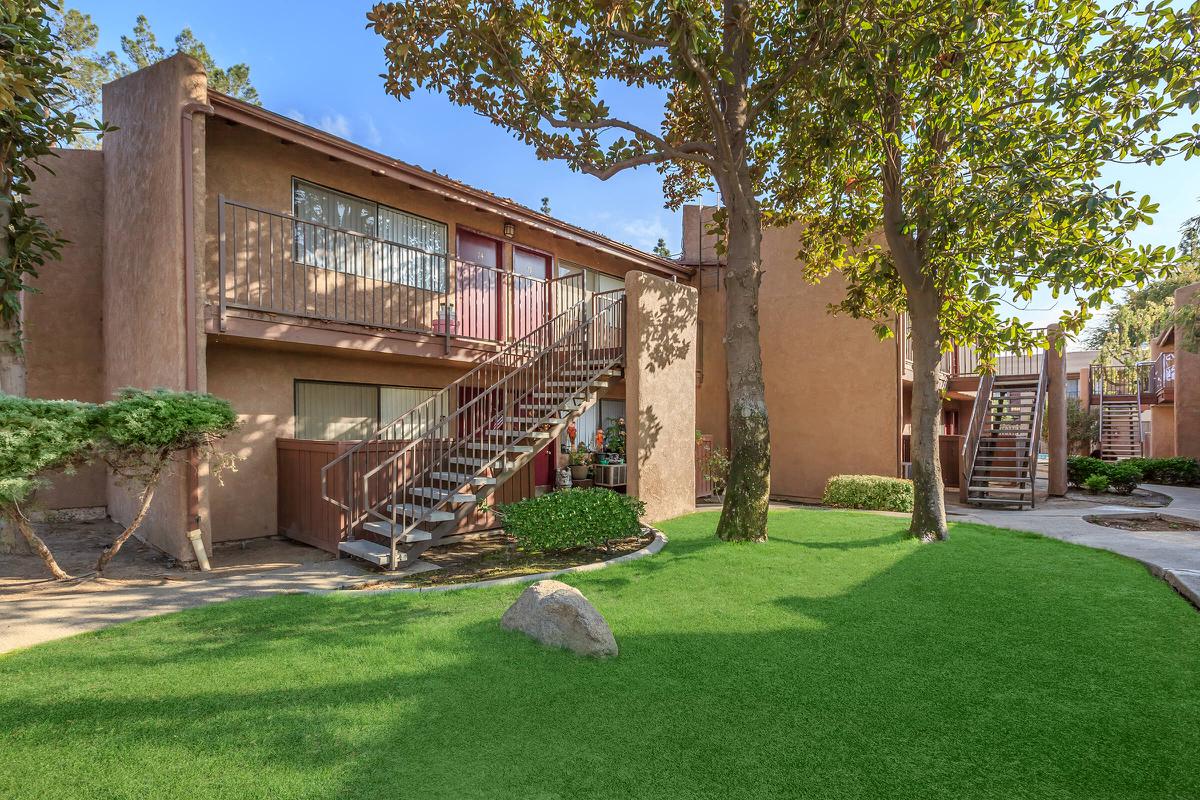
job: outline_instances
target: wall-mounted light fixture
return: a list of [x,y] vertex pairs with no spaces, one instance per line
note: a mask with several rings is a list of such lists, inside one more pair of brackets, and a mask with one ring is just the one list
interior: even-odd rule
[[503,232],[505,237],[510,239],[514,237],[516,231],[515,224],[510,221],[505,221],[503,227]]

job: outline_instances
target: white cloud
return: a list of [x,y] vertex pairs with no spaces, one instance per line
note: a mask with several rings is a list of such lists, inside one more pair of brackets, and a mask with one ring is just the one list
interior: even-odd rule
[[284,115],[295,120],[303,124],[306,123],[306,118],[304,114],[297,109],[289,109]]
[[316,127],[334,135],[343,138],[349,139],[352,134],[352,129],[349,121],[345,115],[339,113],[334,115],[326,114],[321,117]]
[[670,232],[661,217],[643,218],[616,221],[615,227],[617,234],[617,238],[643,250],[650,251],[655,247],[659,239],[670,240]]
[[383,143],[383,137],[372,116],[368,115],[363,115],[364,129],[363,137],[366,144],[375,149],[379,149]]

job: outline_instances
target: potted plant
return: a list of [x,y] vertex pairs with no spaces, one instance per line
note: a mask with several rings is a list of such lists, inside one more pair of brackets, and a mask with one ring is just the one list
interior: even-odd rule
[[571,453],[569,457],[569,464],[572,482],[587,480],[591,455],[586,446],[581,442]]
[[607,459],[609,463],[624,463],[626,451],[626,434],[624,418],[618,418],[611,421],[610,425],[605,429],[606,450],[612,455]]

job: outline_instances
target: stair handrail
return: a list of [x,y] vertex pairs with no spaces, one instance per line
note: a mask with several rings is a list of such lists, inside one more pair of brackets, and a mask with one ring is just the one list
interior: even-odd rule
[[[518,369],[522,357],[529,359],[528,341],[539,334],[547,327],[573,314],[577,314],[591,299],[584,297],[568,308],[520,338],[511,341],[503,347],[477,363],[474,367],[439,391],[346,450],[322,467],[321,474],[322,498],[347,511],[354,510],[328,494],[328,475],[338,465],[351,459],[373,444],[396,438],[391,434],[404,429],[405,424],[419,419],[428,420],[419,431],[409,436],[413,441],[409,446],[433,432],[446,426],[447,416],[432,418],[430,412],[444,399],[447,403],[456,394],[459,387],[467,383],[485,369],[498,366],[509,369]],[[504,361],[515,357],[516,361],[511,364]]]
[[967,431],[960,460],[959,494],[961,502],[966,503],[969,496],[969,487],[978,451],[978,445],[984,423],[988,416],[986,410],[990,405],[995,376],[993,372],[981,374],[977,394]]
[[[485,398],[506,392],[510,383],[515,381],[524,368],[570,343],[582,333],[586,344],[588,329],[603,314],[624,316],[624,289],[619,289],[591,296],[578,305],[590,304],[592,313],[583,315],[578,322],[526,360],[526,364],[511,370],[498,381],[450,415],[444,424],[447,429],[452,429],[454,421],[464,419],[473,408],[483,403]],[[373,504],[365,500],[362,519],[372,516],[392,524],[393,530],[401,526],[401,533],[406,534],[427,519],[431,513],[449,504],[452,499],[452,490],[422,509],[424,515],[396,514],[394,496]],[[368,497],[371,480],[403,457],[423,440],[417,440],[363,474],[360,479],[363,496]],[[517,406],[543,386],[545,382],[525,387],[525,392],[508,396],[498,412],[490,415],[489,420],[506,419]],[[465,449],[485,427],[481,426],[468,433],[448,438],[455,440],[440,454],[448,460],[457,452]],[[619,352],[594,370],[592,374],[578,381],[584,388],[625,356],[623,342]],[[415,482],[441,467],[438,459],[410,477],[409,482]],[[507,455],[502,451],[470,474],[477,476]],[[552,324],[568,316],[564,313],[529,335],[551,330]],[[564,365],[560,363],[555,370],[547,374],[547,378],[563,377]],[[390,503],[394,508],[390,515],[379,514],[377,509]],[[604,299],[608,303],[603,310],[597,312],[597,301]],[[540,419],[529,417],[531,427],[543,423]],[[395,537],[393,537],[393,558],[395,554]],[[351,532],[358,523],[349,526]],[[506,440],[508,431],[502,431]]]
[[1049,352],[1043,354],[1035,397],[1034,412],[1027,455],[1030,480],[1030,508],[1036,508],[1036,481],[1037,477],[1039,449],[1044,408],[1048,384],[1048,368]]
[[1135,408],[1138,429],[1137,452],[1140,456],[1145,456],[1144,445],[1144,435],[1142,417],[1142,397],[1141,380],[1140,376],[1141,372],[1139,368],[1136,393],[1137,404]]

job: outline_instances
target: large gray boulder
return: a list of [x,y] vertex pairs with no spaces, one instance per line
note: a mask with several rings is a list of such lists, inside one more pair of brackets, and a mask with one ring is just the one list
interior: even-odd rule
[[543,580],[529,586],[503,615],[500,625],[506,629],[519,631],[548,646],[568,649],[578,654],[597,657],[610,657],[618,655],[618,647],[612,632],[603,617],[579,590],[559,581]]

